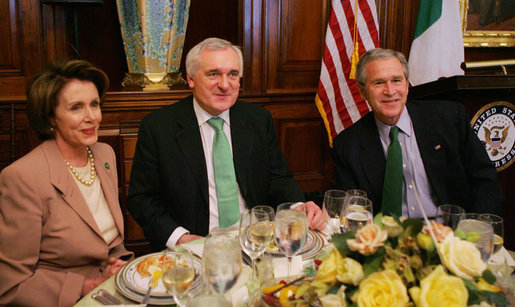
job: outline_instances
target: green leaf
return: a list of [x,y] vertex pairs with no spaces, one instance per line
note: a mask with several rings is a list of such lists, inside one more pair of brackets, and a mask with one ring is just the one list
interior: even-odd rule
[[364,275],[366,277],[372,273],[383,269],[383,262],[386,252],[384,248],[380,248],[377,252],[370,256],[365,258],[363,262]]
[[488,269],[487,268],[484,272],[483,270],[482,277],[483,279],[490,284],[495,284],[496,280],[496,278],[494,274]]
[[483,296],[484,300],[490,303],[494,304],[498,307],[503,307],[508,306],[511,304],[508,300],[503,294],[494,292],[486,291],[480,291],[482,296]]
[[384,226],[382,222],[383,215],[381,211],[380,213],[379,213],[374,217],[373,222],[373,223],[377,225],[383,230],[384,230]]
[[402,227],[405,229],[402,235],[404,236],[409,235],[413,237],[420,232],[423,226],[422,220],[420,219],[407,219],[403,222],[402,223]]
[[466,240],[466,234],[459,228],[454,231],[455,236],[461,239],[462,240]]
[[334,234],[332,237],[332,242],[333,244],[337,249],[344,257],[347,256],[352,253],[347,244],[347,239],[354,239],[355,237],[355,232],[351,231],[353,232],[349,232],[340,234]]
[[497,293],[488,291],[481,290],[472,282],[468,280],[464,280],[465,285],[468,290],[469,294],[469,298],[467,304],[470,305],[480,304],[482,300],[492,304],[496,304],[499,307],[504,307],[509,306],[509,302],[505,296],[501,293]]
[[327,294],[336,294],[339,289],[341,286],[342,285],[338,283],[330,287],[326,293]]

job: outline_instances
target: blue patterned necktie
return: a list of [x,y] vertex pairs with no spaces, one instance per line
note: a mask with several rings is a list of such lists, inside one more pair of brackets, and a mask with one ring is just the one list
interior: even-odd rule
[[213,117],[207,121],[215,130],[212,152],[218,206],[219,218],[219,224],[220,228],[226,228],[236,223],[240,219],[239,205],[237,193],[237,184],[231,150],[228,140],[223,130],[223,126],[224,120],[219,117]]
[[398,137],[399,130],[397,126],[393,126],[390,131],[390,144],[387,151],[387,157],[382,199],[381,210],[384,215],[390,215],[402,216],[402,185],[403,173],[402,152]]

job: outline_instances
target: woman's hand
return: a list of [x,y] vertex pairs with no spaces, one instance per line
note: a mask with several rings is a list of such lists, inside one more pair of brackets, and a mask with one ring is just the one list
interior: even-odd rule
[[106,280],[117,273],[121,268],[122,266],[126,264],[126,261],[112,257],[109,257],[107,266],[103,270],[100,275],[96,278],[90,279],[86,279],[83,285],[81,296],[84,296],[90,292]]

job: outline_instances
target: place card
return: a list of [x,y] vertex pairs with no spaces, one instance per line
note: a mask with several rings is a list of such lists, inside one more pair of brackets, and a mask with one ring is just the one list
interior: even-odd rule
[[[275,278],[288,277],[288,258],[284,257],[273,258],[274,276]],[[302,275],[303,268],[302,255],[292,257],[291,265],[291,271],[290,276]]]

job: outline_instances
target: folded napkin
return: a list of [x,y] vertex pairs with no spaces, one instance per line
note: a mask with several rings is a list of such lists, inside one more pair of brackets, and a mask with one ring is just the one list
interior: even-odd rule
[[[275,279],[276,278],[288,277],[288,259],[285,257],[278,257],[273,259],[274,275]],[[291,269],[290,276],[302,275],[303,267],[302,255],[292,257],[291,264]]]
[[513,258],[509,252],[504,248],[506,247],[502,247],[498,252],[492,255],[489,261],[489,264],[499,265],[502,264],[506,264],[506,265],[511,267],[515,266],[515,262]]

